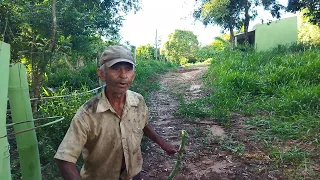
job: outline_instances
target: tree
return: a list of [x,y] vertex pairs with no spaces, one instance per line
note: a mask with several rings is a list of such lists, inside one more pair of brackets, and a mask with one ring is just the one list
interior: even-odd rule
[[320,26],[320,1],[318,0],[288,0],[288,2],[287,11],[292,12],[304,11],[303,12],[303,14],[308,17],[310,22],[316,25]]
[[144,46],[139,46],[136,50],[136,58],[142,60],[151,60],[155,59],[155,47],[154,47],[149,44],[148,44]]
[[310,21],[309,17],[307,17],[303,16],[303,11],[305,11],[306,10],[302,10],[302,14],[299,14],[299,18],[300,18],[298,26],[298,38],[300,43],[307,44],[316,45],[320,45],[320,26],[316,25],[310,23]]
[[223,0],[219,1],[211,0],[203,0],[199,8],[195,10],[193,15],[196,19],[201,21],[205,25],[211,24],[218,25],[224,29],[230,31],[230,42],[233,48],[234,46],[234,30],[239,30],[243,27],[245,36],[245,40],[247,43],[248,39],[247,33],[248,35],[249,22],[254,19],[257,15],[256,6],[263,6],[267,10],[269,10],[274,17],[280,18],[280,9],[284,6],[282,6],[275,0]]
[[228,30],[230,33],[230,42],[233,48],[234,44],[234,29],[238,29],[241,27],[240,10],[238,0],[225,0],[217,1],[205,0],[200,6],[199,8],[194,11],[193,15],[195,19],[199,20],[206,26],[210,24],[221,26],[223,30]]
[[169,60],[174,62],[178,64],[184,64],[188,62],[195,62],[196,58],[196,52],[198,48],[199,43],[197,39],[197,37],[192,31],[184,30],[180,30],[176,29],[173,33],[169,34],[168,39],[165,43],[163,47],[162,52]]
[[[27,64],[31,66],[32,72],[31,71],[32,81],[31,92],[33,97],[40,97],[40,88],[44,80],[44,76],[50,66],[51,62],[66,56],[70,59],[79,60],[86,56],[90,59],[94,59],[96,57],[98,46],[104,44],[101,37],[104,36],[110,39],[117,39],[119,30],[123,19],[119,14],[124,14],[132,9],[139,10],[139,0],[94,0],[86,1],[72,0],[74,1],[64,0],[59,1],[53,0],[35,0],[31,1],[25,0],[4,0],[0,2],[0,33],[0,38],[11,45],[11,62],[18,62],[23,58]],[[34,109],[37,105],[33,105]]]
[[277,2],[277,0],[239,0],[239,2],[238,0],[239,6],[242,10],[243,15],[244,13],[244,18],[242,19],[242,23],[244,30],[244,34],[245,42],[248,42],[248,31],[250,20],[254,20],[257,17],[258,13],[256,9],[256,7],[261,6],[263,6],[265,10],[266,10],[270,11],[271,15],[279,19],[281,17],[280,10],[284,8],[282,5]]
[[222,51],[227,49],[230,48],[230,44],[228,44],[228,41],[230,41],[230,35],[226,34],[224,34],[219,37],[215,37],[214,43],[213,41],[210,45],[210,46],[214,47],[216,51]]
[[217,52],[214,46],[208,45],[206,46],[204,46],[200,48],[197,50],[196,55],[200,62],[202,62],[208,59],[213,57]]

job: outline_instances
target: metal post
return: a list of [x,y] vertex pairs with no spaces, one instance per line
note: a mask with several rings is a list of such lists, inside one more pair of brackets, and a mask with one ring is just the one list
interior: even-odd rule
[[[10,49],[10,45],[3,42],[0,42],[0,70],[1,74],[0,79],[0,137],[2,137],[6,135],[7,134],[6,129],[6,124],[7,102],[8,91],[9,71]],[[9,147],[8,141],[6,137],[0,139],[0,179],[3,180],[11,180],[10,160]]]
[[157,30],[156,28],[156,32],[155,43],[155,59],[158,60],[158,43],[157,40],[158,42],[157,37]]
[[[10,66],[9,83],[9,100],[12,114],[12,118],[13,122],[20,122],[33,119],[30,100],[29,90],[26,71],[26,68],[23,64],[19,63],[11,67]],[[21,168],[22,180],[41,180],[41,174],[38,144],[35,129],[21,134],[16,134],[16,139]],[[30,122],[26,123],[20,124],[14,126],[15,132],[21,131],[30,128],[34,128],[34,122]]]

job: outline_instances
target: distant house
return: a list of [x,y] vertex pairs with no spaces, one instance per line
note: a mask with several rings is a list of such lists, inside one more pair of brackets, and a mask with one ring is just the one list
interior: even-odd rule
[[[257,51],[264,51],[274,47],[277,47],[279,45],[285,45],[295,43],[298,41],[298,20],[297,16],[292,17],[278,20],[273,22],[269,24],[259,24],[255,26],[254,30],[253,30],[249,32],[248,33],[249,44],[255,45],[254,46]],[[237,34],[235,37],[235,41],[236,45],[244,43],[244,35],[243,33],[241,34]]]

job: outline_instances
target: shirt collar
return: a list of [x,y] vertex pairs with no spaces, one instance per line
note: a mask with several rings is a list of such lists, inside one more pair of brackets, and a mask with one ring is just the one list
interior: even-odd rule
[[[111,104],[110,103],[105,94],[105,90],[104,90],[97,96],[99,97],[99,101],[97,106],[96,113],[104,112],[112,108]],[[138,98],[133,91],[127,90],[126,95],[126,101],[124,107],[138,106],[139,100]]]

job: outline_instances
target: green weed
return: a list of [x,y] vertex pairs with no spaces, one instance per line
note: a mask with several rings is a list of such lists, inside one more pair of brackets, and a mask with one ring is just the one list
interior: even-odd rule
[[[224,125],[231,125],[229,121],[231,112],[250,115],[253,117],[246,120],[246,127],[252,135],[251,139],[263,141],[267,149],[281,141],[296,140],[315,148],[319,152],[320,142],[320,51],[320,47],[296,45],[291,47],[285,47],[281,46],[267,52],[241,51],[237,50],[221,52],[214,57],[208,70],[204,77],[205,88],[209,90],[210,95],[201,99],[183,104],[180,109],[180,115],[186,117],[209,116],[214,118]],[[305,165],[313,159],[317,159],[319,154],[315,156],[304,150],[294,146],[285,152],[278,149],[271,150],[272,158],[280,165],[286,165],[298,168],[312,166],[309,164]],[[242,152],[244,146],[236,142],[230,142],[226,141],[222,148],[235,152]],[[314,162],[319,164],[319,160]]]
[[229,141],[224,140],[223,142],[222,140],[222,143],[220,147],[221,150],[226,150],[231,152],[236,155],[241,156],[244,154],[245,146],[241,143],[237,141]]
[[270,154],[270,158],[276,162],[276,165],[277,167],[281,165],[299,165],[299,167],[306,166],[307,156],[310,155],[310,152],[305,151],[296,146],[294,146],[289,149],[285,151],[280,149],[281,148],[274,148],[272,149]]
[[[294,46],[290,48],[280,47],[268,52],[258,52],[250,51],[244,52],[235,50],[222,52],[216,56],[212,62],[204,79],[207,89],[212,89],[210,96],[187,103],[182,103],[179,109],[181,115],[185,117],[214,117],[223,124],[227,124],[231,112],[235,112],[243,114],[264,114],[267,116],[264,128],[268,125],[267,129],[269,134],[275,134],[289,138],[296,138],[307,139],[311,137],[313,141],[318,141],[317,137],[320,127],[320,52],[320,47],[308,47]],[[261,121],[256,118],[250,120],[251,125],[261,123]],[[259,120],[255,124],[253,120]]]

